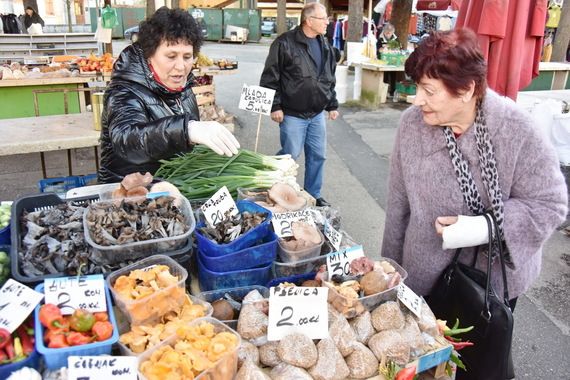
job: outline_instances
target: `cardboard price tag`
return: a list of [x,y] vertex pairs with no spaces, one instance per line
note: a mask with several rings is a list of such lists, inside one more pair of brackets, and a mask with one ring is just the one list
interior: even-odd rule
[[327,271],[330,279],[333,275],[340,275],[345,276],[350,274],[350,265],[351,261],[357,258],[365,256],[362,245],[357,245],[359,246],[354,246],[340,252],[329,254],[327,257]]
[[65,316],[73,313],[75,309],[84,309],[93,312],[103,312],[107,310],[107,306],[105,290],[105,285],[103,275],[91,275],[89,276],[81,276],[65,277],[49,279],[44,280],[45,303],[51,303],[57,305]]
[[204,215],[209,225],[214,226],[223,221],[228,216],[234,216],[239,214],[239,211],[227,187],[223,186],[208,200],[200,208]]
[[104,379],[137,380],[138,373],[137,362],[137,357],[133,356],[70,356],[68,359],[68,367],[67,378],[70,380],[95,380]]
[[44,297],[44,295],[35,291],[24,285],[12,279],[8,279],[0,290],[0,328],[4,328],[11,333],[21,325]]
[[398,292],[397,296],[399,300],[419,318],[421,313],[421,309],[423,301],[420,297],[407,286],[403,283],[401,283],[398,288]]
[[327,304],[328,292],[328,288],[322,287],[284,287],[279,286],[270,288],[269,307],[268,340],[273,341],[279,340],[291,333],[296,332],[302,333],[313,339],[323,339],[329,337],[328,328],[328,309]]
[[327,220],[324,225],[324,234],[335,249],[337,252],[340,248],[342,237],[342,233],[338,232]]
[[239,108],[248,111],[260,114],[270,115],[273,101],[275,94],[275,90],[254,85],[250,86],[243,84],[239,102]]
[[291,225],[294,222],[301,222],[301,221],[311,224],[309,225],[315,226],[312,214],[308,209],[302,209],[304,210],[279,213],[273,213],[272,224],[275,232],[278,237],[288,237],[293,236]]

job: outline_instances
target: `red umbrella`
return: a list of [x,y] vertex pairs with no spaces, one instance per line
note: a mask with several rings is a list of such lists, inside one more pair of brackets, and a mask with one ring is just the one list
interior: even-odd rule
[[516,100],[518,91],[528,86],[534,77],[538,76],[547,10],[547,0],[463,0],[455,27],[469,27],[477,33],[482,50],[488,63],[488,72],[487,77],[490,88],[501,94]]

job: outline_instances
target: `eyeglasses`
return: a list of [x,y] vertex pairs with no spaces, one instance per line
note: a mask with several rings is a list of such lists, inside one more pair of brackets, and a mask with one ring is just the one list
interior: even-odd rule
[[323,21],[327,20],[328,22],[328,17],[321,17],[311,16],[309,17],[313,18]]

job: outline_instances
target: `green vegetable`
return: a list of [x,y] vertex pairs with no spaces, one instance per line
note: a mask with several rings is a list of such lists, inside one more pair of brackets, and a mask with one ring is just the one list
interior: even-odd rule
[[4,251],[0,251],[0,286],[2,286],[9,277],[11,272],[10,267],[10,259],[9,255],[5,252]]
[[0,228],[4,228],[10,224],[11,212],[11,202],[2,202],[2,204],[0,204]]
[[155,175],[174,184],[187,199],[200,199],[209,198],[225,184],[232,195],[236,197],[238,188],[267,188],[278,182],[296,183],[297,165],[290,155],[274,156],[269,156],[243,149],[236,155],[232,157],[221,156],[204,146],[196,146],[192,152],[187,154],[178,156],[169,160],[161,160],[161,166]]

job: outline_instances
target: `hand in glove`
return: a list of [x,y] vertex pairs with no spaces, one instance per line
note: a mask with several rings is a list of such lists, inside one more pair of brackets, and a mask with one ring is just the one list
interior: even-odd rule
[[460,215],[456,217],[451,216],[439,217],[435,221],[436,232],[443,237],[442,249],[453,249],[465,247],[472,247],[487,243],[489,240],[487,222],[484,215],[476,216],[468,216]]
[[237,153],[240,147],[239,143],[231,132],[221,124],[215,121],[191,121],[188,126],[188,133],[190,142],[194,144],[202,144],[207,146],[220,155],[225,155],[230,157]]

